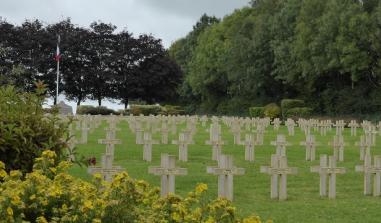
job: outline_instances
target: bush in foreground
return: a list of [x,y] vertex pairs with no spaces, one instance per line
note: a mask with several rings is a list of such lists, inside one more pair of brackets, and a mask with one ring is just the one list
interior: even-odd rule
[[81,223],[90,222],[173,222],[194,223],[198,222],[241,223],[261,223],[260,218],[254,215],[248,218],[242,219],[236,216],[235,209],[230,202],[224,199],[209,201],[206,197],[207,185],[203,184],[197,185],[196,189],[185,198],[175,195],[171,195],[166,198],[161,198],[158,188],[151,187],[144,181],[131,179],[126,172],[117,175],[111,184],[104,182],[99,175],[94,176],[92,184],[76,178],[66,173],[70,164],[64,161],[54,166],[56,155],[53,151],[44,151],[41,158],[37,158],[32,172],[27,174],[24,180],[20,171],[11,171],[8,175],[4,168],[4,164],[0,162],[0,217],[3,222],[77,222]]
[[67,134],[67,129],[68,123],[61,122],[58,117],[54,115],[46,115],[42,105],[44,101],[44,97],[45,89],[43,83],[38,83],[37,88],[37,93],[25,93],[17,91],[14,87],[0,87],[0,160],[6,164],[7,172],[11,170],[18,169],[24,174],[31,171],[33,166],[33,162],[35,158],[41,156],[42,151],[45,149],[53,150],[60,158],[63,154],[63,150],[66,146]]

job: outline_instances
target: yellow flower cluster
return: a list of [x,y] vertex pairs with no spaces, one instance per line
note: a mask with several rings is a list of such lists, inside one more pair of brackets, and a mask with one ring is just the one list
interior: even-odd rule
[[151,186],[144,181],[131,179],[126,172],[116,175],[112,183],[105,183],[100,175],[95,175],[92,184],[73,177],[67,173],[70,163],[64,162],[54,165],[55,153],[50,151],[45,151],[40,158],[36,159],[33,171],[24,177],[19,171],[12,171],[6,174],[4,164],[0,162],[0,216],[1,222],[35,222],[39,223],[52,222],[90,222],[94,223],[109,222],[145,222],[149,223],[162,222],[181,222],[185,223],[206,222],[261,223],[259,217],[255,216],[243,219],[236,216],[235,209],[230,202],[224,199],[219,199],[212,201],[208,200],[206,194],[208,188],[206,184],[198,184],[194,192],[190,192],[187,197],[183,198],[172,194],[165,198],[161,198],[159,189]]

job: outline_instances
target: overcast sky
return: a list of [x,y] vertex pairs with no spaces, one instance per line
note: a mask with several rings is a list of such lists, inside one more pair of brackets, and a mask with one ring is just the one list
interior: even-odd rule
[[120,31],[125,28],[136,35],[143,33],[151,33],[157,38],[161,38],[165,47],[169,47],[173,41],[187,34],[203,13],[210,15],[214,15],[220,18],[231,13],[236,9],[248,5],[249,0],[0,0],[0,16],[4,18],[11,23],[20,24],[26,19],[38,19],[48,23],[54,23],[67,17],[71,18],[73,23],[82,26],[88,27],[91,22],[99,20],[116,25]]

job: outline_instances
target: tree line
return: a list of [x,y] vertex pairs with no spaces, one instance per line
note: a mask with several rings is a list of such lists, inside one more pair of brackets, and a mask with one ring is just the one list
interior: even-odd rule
[[56,62],[53,58],[56,52],[57,36],[61,38],[60,45],[61,57],[60,66],[61,80],[59,84],[60,93],[63,93],[68,100],[76,101],[78,105],[86,99],[98,100],[99,107],[105,98],[122,100],[126,108],[129,100],[143,100],[151,103],[172,101],[176,99],[177,89],[182,80],[182,72],[175,62],[169,57],[160,40],[151,35],[143,34],[136,37],[126,29],[117,33],[114,25],[101,22],[94,22],[87,28],[72,24],[71,20],[67,19],[54,24],[45,25],[39,20],[27,20],[19,26],[10,23],[0,17],[0,85],[13,85],[24,91],[33,91],[35,81],[44,81],[48,86],[48,93],[56,100]]
[[285,98],[304,100],[318,114],[370,114],[380,110],[381,104],[381,0],[253,0],[249,6],[236,11],[222,20],[204,15],[187,36],[176,41],[169,49],[169,55],[179,64],[185,75],[179,91],[181,100],[191,111],[231,114],[245,114],[250,106],[261,106],[274,102],[278,103]]

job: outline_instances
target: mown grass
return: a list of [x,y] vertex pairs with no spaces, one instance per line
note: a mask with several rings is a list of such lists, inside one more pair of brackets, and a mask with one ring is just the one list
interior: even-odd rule
[[[309,172],[311,166],[319,165],[319,154],[327,154],[331,155],[333,151],[328,142],[332,140],[335,133],[334,129],[324,137],[315,131],[316,140],[321,144],[317,148],[316,161],[305,161],[305,149],[298,144],[304,140],[304,134],[296,127],[295,136],[288,136],[286,128],[282,126],[280,130],[276,132],[270,126],[266,131],[264,145],[256,147],[255,156],[255,162],[244,161],[244,146],[233,145],[233,136],[229,131],[227,127],[223,125],[223,139],[226,143],[223,149],[223,153],[233,155],[235,166],[245,168],[247,174],[234,177],[234,204],[237,208],[238,214],[244,216],[254,213],[258,214],[263,219],[272,219],[276,222],[346,222],[381,222],[381,197],[363,196],[363,175],[354,171],[355,166],[362,163],[359,159],[359,149],[354,145],[362,132],[358,131],[358,137],[350,137],[350,129],[345,129],[344,134],[345,142],[349,145],[345,149],[344,162],[338,162],[338,166],[347,168],[347,174],[337,176],[337,197],[334,201],[319,196],[319,174]],[[116,146],[114,164],[124,167],[131,177],[148,181],[151,185],[160,186],[160,177],[148,174],[148,167],[160,165],[160,153],[166,153],[178,155],[178,149],[176,145],[153,145],[153,161],[149,163],[142,160],[143,146],[135,144],[135,135],[129,130],[127,122],[123,121],[117,125],[122,130],[117,133],[117,138],[122,140],[123,144]],[[204,145],[210,134],[198,124],[198,130],[194,138],[196,144],[189,146],[188,162],[177,161],[177,166],[188,169],[188,175],[176,177],[176,193],[184,196],[195,187],[198,182],[208,183],[210,197],[214,199],[217,195],[217,177],[206,173],[206,166],[215,166],[216,162],[211,160],[212,153],[210,145]],[[270,141],[274,141],[277,134],[286,134],[287,140],[293,145],[287,147],[288,162],[290,167],[298,167],[298,175],[288,176],[288,200],[281,202],[270,199],[270,176],[259,172],[260,166],[269,165],[271,154],[275,153],[275,147],[270,145]],[[78,153],[87,156],[95,156],[99,162],[106,145],[97,144],[97,140],[105,137],[104,129],[107,123],[103,123],[99,128],[89,135],[89,142],[85,145],[78,145]],[[74,166],[71,170],[71,174],[87,180],[91,179],[85,168]],[[372,149],[372,155],[381,155],[381,150],[377,147]],[[176,139],[176,135],[170,135],[169,140]],[[154,136],[159,140],[159,135]]]

